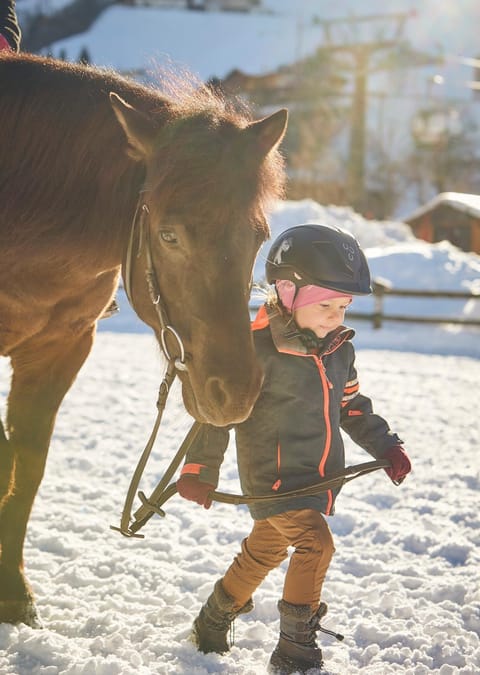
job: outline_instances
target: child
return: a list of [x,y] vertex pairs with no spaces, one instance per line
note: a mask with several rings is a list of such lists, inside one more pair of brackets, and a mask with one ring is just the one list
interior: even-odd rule
[[[237,459],[242,490],[249,495],[278,494],[278,501],[252,505],[253,529],[225,574],[217,583],[194,623],[193,637],[200,651],[222,653],[228,650],[227,636],[231,623],[236,616],[253,608],[251,596],[267,574],[287,557],[287,546],[294,546],[285,579],[282,598],[278,604],[280,616],[280,637],[270,660],[270,672],[282,674],[323,667],[322,653],[316,642],[316,633],[328,608],[320,600],[322,585],[334,551],[332,535],[323,514],[332,516],[338,488],[314,495],[281,499],[281,493],[313,484],[345,466],[344,451],[340,428],[375,458],[387,458],[392,464],[385,472],[398,485],[412,468],[399,437],[390,430],[385,420],[373,413],[371,400],[360,393],[354,362],[353,330],[343,326],[344,314],[353,297],[370,293],[370,275],[365,257],[356,240],[350,233],[325,225],[307,224],[288,229],[273,242],[266,264],[266,280],[275,287],[275,297],[261,308],[252,327],[258,357],[264,368],[264,381],[261,393],[249,418],[236,426]],[[217,485],[220,465],[229,440],[228,429],[205,425],[188,454],[177,487],[181,496],[210,508],[209,492]]]
[[0,0],[0,51],[8,49],[18,53],[20,46],[21,32],[17,20],[15,8],[15,0]]

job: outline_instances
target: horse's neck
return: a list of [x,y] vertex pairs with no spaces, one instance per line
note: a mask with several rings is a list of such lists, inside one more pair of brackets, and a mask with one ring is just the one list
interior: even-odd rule
[[0,114],[0,146],[2,150],[2,174],[8,178],[0,187],[0,196],[5,224],[0,234],[0,243],[12,244],[12,223],[27,241],[34,239],[45,242],[72,240],[88,255],[106,256],[107,261],[120,261],[126,247],[138,195],[143,182],[143,168],[127,156],[127,139],[112,109],[107,91],[115,91],[133,106],[161,106],[161,100],[143,88],[102,72],[84,72],[80,67],[62,66],[40,58],[18,55],[9,65],[0,63],[0,73],[2,80],[2,110]]

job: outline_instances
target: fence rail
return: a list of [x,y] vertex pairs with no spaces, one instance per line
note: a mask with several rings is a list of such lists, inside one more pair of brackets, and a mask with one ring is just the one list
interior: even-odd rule
[[[385,314],[384,309],[384,300],[386,296],[408,297],[415,298],[450,299],[475,299],[480,300],[480,294],[475,294],[457,291],[435,291],[411,289],[395,289],[384,283],[378,279],[374,279],[372,285],[374,300],[374,311],[370,314],[358,315],[354,318],[361,318],[371,320],[374,328],[378,329],[382,327],[383,321],[392,321],[422,323],[448,323],[460,325],[465,325],[480,326],[480,319],[469,319],[449,317],[432,316],[426,317],[390,314]],[[353,314],[349,315],[353,318]]]
[[[430,316],[426,317],[411,315],[385,314],[384,307],[384,299],[388,296],[419,298],[480,300],[480,294],[474,294],[466,292],[452,291],[437,291],[410,289],[395,289],[376,278],[372,283],[374,306],[373,313],[348,312],[348,318],[356,320],[366,320],[372,322],[374,329],[380,329],[385,321],[438,324],[445,323],[467,326],[480,326],[480,318],[474,319],[439,316]],[[259,303],[249,305],[252,310],[259,309]]]

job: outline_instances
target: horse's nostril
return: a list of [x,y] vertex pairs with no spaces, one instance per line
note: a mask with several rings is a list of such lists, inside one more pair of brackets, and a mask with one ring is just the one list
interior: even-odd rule
[[205,387],[207,398],[220,408],[224,407],[228,400],[228,395],[223,386],[222,380],[216,377],[210,377],[207,381]]

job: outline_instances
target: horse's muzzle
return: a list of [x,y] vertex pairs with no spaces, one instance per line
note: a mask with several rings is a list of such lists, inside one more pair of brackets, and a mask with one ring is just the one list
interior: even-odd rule
[[178,373],[183,385],[182,390],[185,407],[192,416],[198,421],[216,426],[224,426],[243,422],[249,417],[260,391],[263,380],[263,373],[257,365],[250,373],[248,378],[243,377],[238,380],[230,378],[226,380],[219,376],[209,376],[199,390],[194,385],[193,374],[190,368],[188,374]]

